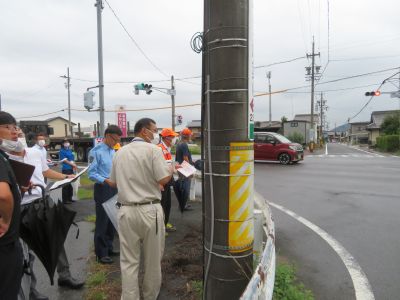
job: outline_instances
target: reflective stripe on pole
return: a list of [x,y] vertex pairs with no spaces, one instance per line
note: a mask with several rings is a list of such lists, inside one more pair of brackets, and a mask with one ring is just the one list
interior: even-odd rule
[[[231,149],[236,149],[230,151],[230,167],[229,190],[229,251],[233,253],[242,252],[251,249],[254,241],[254,219],[253,221],[254,207],[253,201],[254,193],[254,150],[246,150],[253,147],[253,143],[230,143]],[[238,150],[242,148],[245,150]]]

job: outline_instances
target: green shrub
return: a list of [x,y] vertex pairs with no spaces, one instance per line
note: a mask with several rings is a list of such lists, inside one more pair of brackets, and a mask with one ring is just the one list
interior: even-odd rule
[[304,137],[301,133],[297,132],[294,132],[287,136],[287,137],[289,140],[295,143],[301,144],[305,143]]
[[314,298],[311,292],[305,288],[303,284],[296,282],[295,269],[292,265],[285,263],[281,263],[276,267],[275,282],[273,296],[273,300],[313,300]]
[[385,135],[377,137],[377,148],[382,151],[389,152],[394,152],[398,150],[400,150],[400,135]]

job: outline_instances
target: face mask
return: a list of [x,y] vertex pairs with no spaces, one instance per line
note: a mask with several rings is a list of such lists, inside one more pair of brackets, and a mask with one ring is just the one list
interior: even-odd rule
[[24,146],[24,148],[27,148],[28,146],[25,138],[24,137],[22,138],[18,138],[18,141],[22,143]]
[[3,151],[10,152],[18,152],[16,153],[22,152],[25,148],[24,144],[20,141],[21,140],[15,141],[7,140],[3,139],[0,145],[0,147]]
[[172,140],[171,145],[172,146],[177,144],[178,140],[177,136],[176,138],[175,136]]
[[153,140],[152,138],[151,143],[154,143],[152,144],[158,145],[160,142],[160,138],[158,134],[153,134]]
[[65,143],[63,144],[64,148],[69,148],[70,147],[70,143]]
[[46,143],[45,140],[39,140],[37,144],[39,145],[37,146],[44,147]]

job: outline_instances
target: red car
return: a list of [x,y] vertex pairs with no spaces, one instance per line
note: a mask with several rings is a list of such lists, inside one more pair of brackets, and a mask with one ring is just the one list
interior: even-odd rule
[[299,144],[293,143],[288,139],[280,134],[269,132],[255,132],[254,147],[254,157],[255,161],[279,161],[281,164],[286,165],[292,163],[296,163],[304,159],[304,154],[303,147]]

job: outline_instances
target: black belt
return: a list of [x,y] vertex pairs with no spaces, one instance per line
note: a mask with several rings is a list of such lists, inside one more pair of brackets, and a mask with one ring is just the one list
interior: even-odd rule
[[162,202],[159,200],[155,200],[153,201],[144,202],[136,203],[123,203],[117,202],[116,205],[119,209],[122,206],[139,206],[151,204],[158,204]]

